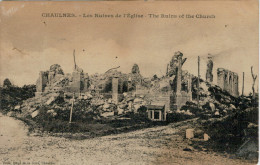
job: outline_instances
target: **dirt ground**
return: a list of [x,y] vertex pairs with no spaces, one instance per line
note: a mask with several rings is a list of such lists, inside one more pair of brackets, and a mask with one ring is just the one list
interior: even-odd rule
[[208,165],[217,164],[215,165],[232,164],[236,165],[245,164],[256,164],[254,163],[238,159],[234,159],[229,156],[211,151],[206,152],[193,149],[190,151],[183,151],[184,148],[188,147],[188,143],[179,132],[180,129],[185,129],[184,126],[177,126],[173,124],[144,129],[127,133],[82,140],[73,140],[64,138],[49,136],[42,136],[28,135],[26,126],[20,121],[6,116],[0,115],[0,164],[26,164],[35,165],[66,164],[70,165],[97,164],[210,164]]

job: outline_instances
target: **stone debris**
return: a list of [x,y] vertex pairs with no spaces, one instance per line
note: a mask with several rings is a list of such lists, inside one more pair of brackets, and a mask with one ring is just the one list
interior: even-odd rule
[[15,112],[14,112],[11,111],[7,113],[7,116],[12,117],[16,116],[15,115]]
[[183,151],[193,151],[195,149],[193,147],[189,146],[185,148],[184,147]]
[[191,139],[194,138],[194,129],[186,129],[186,137],[187,139]]
[[48,100],[46,103],[46,105],[50,105],[51,104],[55,101],[55,97],[53,96],[49,99]]
[[215,105],[214,104],[210,102],[209,104],[211,111],[215,111]]
[[237,151],[236,155],[240,157],[243,157],[249,159],[258,159],[258,154],[259,156],[258,149],[257,145],[258,146],[257,144],[259,143],[257,141],[252,139],[249,139],[247,140],[241,145]]
[[219,111],[216,111],[214,115],[219,116],[220,115]]
[[18,105],[14,107],[14,110],[20,110],[21,106],[19,105]]
[[[248,114],[252,113],[252,101],[251,97],[239,97],[238,86],[238,74],[221,68],[218,69],[218,85],[212,84],[213,74],[212,76],[213,62],[210,58],[207,65],[206,81],[199,79],[201,85],[197,86],[198,78],[181,68],[186,60],[181,52],[175,52],[170,61],[165,75],[161,77],[155,75],[151,78],[145,78],[142,76],[138,65],[134,64],[128,74],[122,73],[115,68],[110,69],[103,74],[96,74],[88,76],[89,75],[76,65],[72,73],[66,74],[65,75],[60,65],[56,64],[52,65],[49,70],[40,72],[38,80],[37,80],[35,97],[24,100],[21,104],[11,107],[16,111],[21,110],[23,116],[27,116],[31,115],[32,118],[36,118],[39,114],[46,114],[53,119],[60,117],[68,116],[73,102],[73,113],[76,119],[84,119],[95,120],[124,118],[142,113],[144,121],[148,116],[147,106],[152,105],[163,105],[168,116],[164,118],[171,119],[170,115],[181,120],[197,117],[208,122],[213,125],[225,123],[227,118],[235,114],[240,110]],[[205,141],[211,139],[217,139],[213,132],[203,130],[204,134],[200,132],[198,136]],[[243,126],[248,132],[252,131],[259,126],[252,121]],[[196,129],[186,129],[186,138],[189,139],[196,137]],[[152,116],[160,114],[153,111]],[[191,147],[183,150],[192,151]],[[14,115],[10,111],[7,115]],[[232,126],[237,122],[233,121]],[[196,99],[199,95],[198,103]],[[221,129],[212,127],[214,129]]]
[[31,117],[34,118],[39,114],[39,111],[37,110],[35,111],[31,114]]
[[52,110],[48,110],[47,113],[48,114],[49,114],[53,117],[57,116],[57,111],[56,113],[54,109],[50,109]]
[[204,136],[204,141],[208,141],[210,138],[208,134],[204,133],[203,138]]
[[114,116],[114,112],[105,112],[100,115],[103,117],[109,117]]

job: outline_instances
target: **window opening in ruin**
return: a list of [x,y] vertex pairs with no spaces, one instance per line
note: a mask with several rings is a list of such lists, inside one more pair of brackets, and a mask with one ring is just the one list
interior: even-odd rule
[[150,118],[152,118],[153,111],[149,111],[150,115]]
[[159,111],[154,111],[154,119],[159,119],[160,113]]
[[128,92],[128,85],[127,81],[124,81],[123,83],[123,87],[122,91],[123,89],[122,93],[127,92]]
[[232,78],[230,74],[229,79],[229,84],[233,83],[232,82]]
[[187,84],[183,83],[181,85],[181,91],[186,91],[186,85]]

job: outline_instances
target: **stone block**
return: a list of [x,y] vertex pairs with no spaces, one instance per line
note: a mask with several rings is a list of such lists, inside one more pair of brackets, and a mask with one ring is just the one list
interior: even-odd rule
[[194,138],[194,129],[186,129],[186,137],[187,139],[191,139]]
[[37,115],[38,117],[39,111],[40,110],[37,110],[35,111],[31,114],[32,119],[33,117],[34,119]]
[[50,97],[46,103],[48,105],[49,105],[55,101],[55,97],[53,95],[51,98]]
[[209,139],[210,138],[208,134],[204,133],[203,137],[204,135],[204,141],[208,141]]

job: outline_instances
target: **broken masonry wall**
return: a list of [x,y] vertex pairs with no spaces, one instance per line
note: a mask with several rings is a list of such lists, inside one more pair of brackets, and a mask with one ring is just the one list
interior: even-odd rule
[[165,105],[165,110],[166,112],[170,111],[170,107],[171,95],[170,93],[159,93],[157,94],[147,95],[147,99],[151,100],[151,104],[152,103],[155,105]]
[[177,54],[176,55],[177,51],[172,58],[170,62],[167,66],[166,76],[169,76],[170,77],[174,75],[177,75],[178,59],[178,55]]
[[43,71],[42,70],[39,74],[39,77],[36,83],[36,91],[39,92],[43,92],[45,87],[46,87],[46,86],[48,82],[48,73]]
[[218,75],[217,82],[218,86],[230,93],[232,95],[236,97],[240,96],[239,95],[238,83],[239,79],[238,74],[222,68],[218,68],[217,71],[217,77]]
[[81,81],[82,75],[81,77],[81,72],[74,71],[72,74],[72,82],[70,83],[68,88],[65,89],[69,90],[67,92],[79,93],[81,90],[81,85],[82,87]]
[[70,79],[72,79],[68,86],[66,86],[65,90],[66,92],[77,93],[82,93],[87,92],[90,85],[89,82],[89,78],[87,73],[84,74],[83,72],[74,71],[72,74],[72,78]]
[[49,70],[44,72],[45,71],[41,71],[39,74],[39,77],[36,83],[36,90],[37,88],[36,96],[42,92],[46,92],[54,90],[59,90],[60,88],[60,81],[61,83],[64,79],[64,75],[63,70],[62,70],[60,65],[58,64],[54,64],[52,65],[51,65]]
[[[179,109],[184,105],[185,105],[187,101],[191,101],[192,99],[192,75],[187,72],[182,70],[182,66],[186,60],[186,58],[182,59],[183,55],[182,53],[178,51],[179,52],[175,52],[169,64],[167,65],[166,78],[161,79],[158,83],[154,81],[152,89],[148,95],[152,101],[153,102],[157,102],[164,103],[165,107],[166,112],[171,112]],[[140,90],[136,90],[138,94],[145,93],[147,93]],[[153,90],[158,93],[153,93],[152,94]]]
[[48,75],[48,86],[52,86],[53,82],[54,84],[54,79],[55,73],[54,72],[50,71]]
[[227,79],[226,76],[227,78],[227,74],[224,69],[220,68],[218,68],[217,71],[217,77],[218,75],[217,79],[217,83],[220,88],[225,89],[225,79]]
[[[112,86],[113,82],[113,77],[107,77],[103,82],[97,85],[98,90],[100,90],[100,93],[105,93],[110,94],[108,93],[112,94],[113,90]],[[118,76],[118,93],[122,94],[123,93],[128,91],[129,86],[127,81],[126,78],[120,76],[119,78]]]
[[36,83],[36,90],[37,88],[36,96],[42,93],[43,92],[56,92],[62,90],[66,92],[72,93],[76,93],[87,92],[90,85],[89,81],[89,77],[87,73],[83,73],[83,71],[74,70],[72,74],[66,74],[65,76],[59,64],[55,64],[51,66],[49,70],[45,72],[41,71],[39,75],[39,77]]
[[[191,86],[192,86],[191,81],[192,75],[191,75],[187,73],[183,76],[182,74],[186,73],[184,72],[182,70],[182,66],[186,59],[182,60],[183,55],[181,52],[177,52],[173,55],[178,59],[177,70],[177,75],[176,80],[177,78],[176,85],[176,92],[171,96],[170,105],[170,110],[179,110],[182,106],[186,104],[186,102],[191,100],[192,98]],[[182,82],[186,82],[187,83],[184,92],[182,89]]]
[[234,82],[233,87],[233,92],[234,96],[237,96],[235,97],[239,96],[239,78],[237,74],[235,73],[234,72],[233,79]]
[[182,106],[186,104],[187,101],[191,101],[192,99],[192,95],[189,93],[182,91],[181,92],[177,94],[178,93],[173,93],[175,94],[171,95],[170,100],[170,111],[173,111],[180,110]]
[[213,81],[213,76],[212,72],[213,68],[213,62],[211,57],[208,57],[207,67],[206,76],[206,81],[211,82]]
[[87,92],[90,86],[90,82],[89,78],[88,73],[84,73],[84,75],[82,79],[83,79],[83,85],[82,89],[83,87],[82,92]]
[[[149,92],[151,93],[145,96],[147,97],[149,96],[151,101],[154,102],[160,102],[160,103],[165,105],[165,109],[167,112],[171,112],[179,109],[184,105],[185,105],[187,101],[191,101],[192,99],[192,90],[191,92],[192,84],[192,75],[187,72],[182,70],[182,66],[187,58],[183,59],[182,60],[183,54],[180,52],[175,52],[175,53],[170,62],[170,63],[167,68],[167,73],[168,73],[166,78],[162,79],[158,82],[154,82],[152,89],[153,90]],[[140,94],[143,92],[141,90],[137,90],[137,93]],[[143,91],[144,95],[146,92]],[[163,90],[167,89],[167,91]]]

